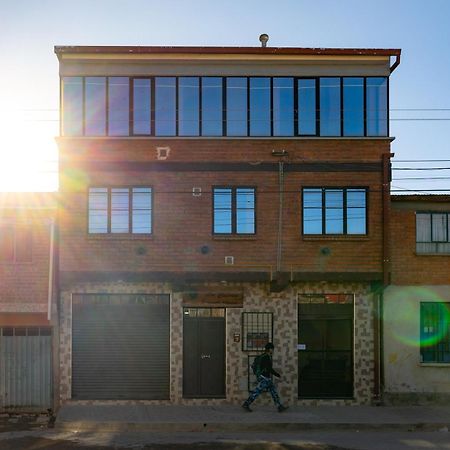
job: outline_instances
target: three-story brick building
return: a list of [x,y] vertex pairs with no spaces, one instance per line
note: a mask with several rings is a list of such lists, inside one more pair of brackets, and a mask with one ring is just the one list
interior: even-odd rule
[[400,49],[337,49],[206,47],[61,47],[54,48],[60,63],[61,88],[60,183],[60,273],[61,293],[60,400],[146,400],[168,402],[241,402],[252,383],[249,368],[252,358],[270,340],[276,345],[275,364],[282,371],[281,396],[289,403],[327,401],[350,404],[369,404],[379,393],[379,288],[389,281],[389,192],[391,145],[388,117],[389,76],[400,61]]

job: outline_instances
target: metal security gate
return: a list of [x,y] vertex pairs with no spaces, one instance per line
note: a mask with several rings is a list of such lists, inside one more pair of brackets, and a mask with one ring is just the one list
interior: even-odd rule
[[72,399],[117,399],[140,400],[169,399],[169,365],[170,359],[169,336],[170,327],[169,323],[170,301],[168,295],[116,294],[90,295],[72,295]]
[[299,380],[298,388],[300,398],[352,398],[353,394],[353,296],[344,294],[326,294],[309,296],[310,303],[306,303],[307,296],[302,297],[304,302],[299,304],[298,315],[299,326],[298,330],[299,348],[298,354]]
[[24,411],[44,411],[52,406],[52,344],[51,329],[46,327],[2,327],[0,331],[0,410],[5,411],[17,410]]

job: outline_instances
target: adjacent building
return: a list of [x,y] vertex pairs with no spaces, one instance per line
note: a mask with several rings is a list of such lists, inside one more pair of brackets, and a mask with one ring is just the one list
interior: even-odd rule
[[56,318],[56,293],[55,287],[56,252],[55,237],[56,199],[53,193],[0,193],[0,411],[27,410],[41,410],[53,407],[53,340]]
[[288,404],[369,404],[380,396],[380,295],[389,281],[389,231],[391,138],[389,134],[389,76],[400,62],[400,49],[335,49],[212,47],[107,47],[59,46],[55,47],[61,79],[61,132],[58,141],[60,165],[59,254],[60,300],[60,401],[144,401],[193,404],[240,403],[252,386],[250,363],[268,340],[275,343],[274,365],[281,370],[280,394]]
[[392,248],[392,283],[385,291],[383,308],[384,326],[384,346],[385,398],[388,403],[409,403],[440,402],[447,404],[450,397],[450,248],[450,195],[408,195],[392,197],[391,222]]

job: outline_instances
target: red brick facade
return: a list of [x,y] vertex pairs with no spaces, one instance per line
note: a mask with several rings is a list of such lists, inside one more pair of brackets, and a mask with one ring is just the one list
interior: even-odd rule
[[[224,271],[224,256],[235,256],[235,271],[244,265],[257,271],[275,270],[277,258],[279,186],[278,161],[284,161],[284,197],[282,243],[282,271],[315,273],[340,272],[382,272],[382,155],[389,153],[390,139],[290,139],[99,139],[62,138],[59,142],[62,168],[61,187],[63,198],[60,220],[62,242],[60,271],[121,271],[173,270],[178,271]],[[87,186],[126,186],[151,185],[154,191],[153,235],[148,238],[129,236],[125,239],[115,236],[87,236]],[[368,236],[301,237],[301,188],[312,187],[368,187]],[[221,238],[212,235],[212,205],[211,188],[216,185],[251,185],[256,187],[256,235],[251,237]],[[199,168],[206,162],[223,163],[240,163],[230,171]],[[168,159],[157,161],[159,147],[168,148]],[[155,163],[147,168],[130,167],[130,162]],[[286,150],[288,157],[272,157],[272,150]],[[114,162],[121,171],[104,169],[107,162]],[[191,195],[194,187],[201,188],[202,194],[199,198]],[[182,163],[199,164],[195,171],[185,167]],[[208,254],[201,254],[200,247],[209,246]],[[266,163],[267,170],[257,170]]]
[[416,253],[416,211],[450,211],[450,196],[415,196],[396,196],[392,197],[391,220],[392,266],[392,285],[450,285],[450,254],[434,255],[422,255]]

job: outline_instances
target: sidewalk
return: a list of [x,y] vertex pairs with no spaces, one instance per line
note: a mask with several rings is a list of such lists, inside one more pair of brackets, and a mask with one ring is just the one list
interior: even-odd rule
[[139,405],[114,406],[106,405],[88,405],[66,404],[59,410],[55,426],[59,430],[88,432],[93,431],[99,432],[114,431],[118,432],[135,431],[180,432],[197,432],[201,431],[214,432],[274,432],[310,430],[384,430],[407,431],[450,431],[450,407],[416,406],[389,407],[351,406],[290,407],[286,412],[278,413],[272,406],[256,406],[251,414],[238,406],[181,406],[177,405],[163,406]]

